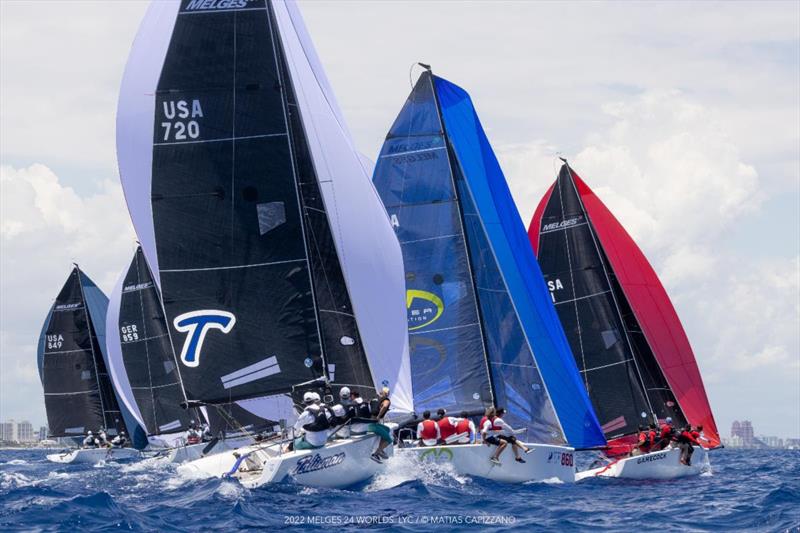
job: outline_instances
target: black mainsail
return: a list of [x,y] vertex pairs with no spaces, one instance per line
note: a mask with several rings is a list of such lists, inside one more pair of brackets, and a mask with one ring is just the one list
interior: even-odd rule
[[[380,329],[388,329],[384,316],[401,325],[402,293],[400,255],[396,241],[384,243],[373,235],[392,235],[388,220],[354,150],[331,150],[339,143],[350,143],[295,7],[279,2],[253,1],[222,5],[185,1],[153,4],[143,24],[125,74],[118,118],[118,141],[122,179],[134,223],[160,289],[187,398],[211,404],[248,403],[248,410],[268,419],[290,418],[293,404],[287,394],[297,385],[326,382],[333,386],[346,385],[371,395],[379,383],[396,384],[407,343],[393,332],[381,340]],[[381,279],[389,280],[390,305],[382,305],[367,276]],[[365,227],[354,231],[355,205],[366,195],[361,223]],[[386,254],[362,259],[370,244]],[[153,96],[147,104],[138,90],[145,83]],[[149,147],[144,150],[144,126],[149,125]],[[143,167],[133,154],[149,159],[149,167]],[[373,357],[390,362],[386,365],[369,364]],[[400,340],[389,348],[386,340]],[[257,398],[266,409],[256,409]]]
[[75,265],[49,312],[40,337],[38,348],[38,364],[45,395],[45,403],[50,437],[79,436],[90,430],[106,429],[112,435],[127,429],[119,406],[107,371],[104,352],[105,316],[108,300],[99,288]]

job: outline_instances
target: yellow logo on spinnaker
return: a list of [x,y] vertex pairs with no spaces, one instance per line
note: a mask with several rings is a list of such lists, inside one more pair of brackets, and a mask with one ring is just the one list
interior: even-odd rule
[[[409,330],[416,330],[427,326],[439,319],[444,310],[444,304],[441,298],[430,292],[421,290],[411,289],[407,291],[407,308],[410,311],[408,319],[409,323]],[[416,298],[431,304],[420,309],[412,309],[412,304]]]

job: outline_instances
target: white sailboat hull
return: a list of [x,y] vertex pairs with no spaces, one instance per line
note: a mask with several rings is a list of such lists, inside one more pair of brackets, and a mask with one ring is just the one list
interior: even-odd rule
[[574,449],[568,447],[525,443],[532,451],[527,454],[521,454],[526,463],[519,463],[514,460],[513,451],[509,445],[500,457],[500,465],[493,464],[489,459],[497,449],[493,446],[478,444],[448,445],[425,447],[407,447],[396,450],[397,457],[413,455],[420,464],[420,468],[425,468],[425,463],[430,462],[450,465],[457,473],[509,483],[520,483],[536,481],[552,481],[571,482],[575,481]]
[[170,449],[166,455],[171,463],[183,463],[189,461],[193,461],[208,456],[245,446],[252,442],[252,438],[248,437],[239,437],[241,438],[226,439],[218,441],[210,451],[204,454],[203,451],[209,442],[203,442],[195,444],[180,446]]
[[120,461],[138,459],[141,455],[138,450],[131,448],[90,448],[86,449],[77,449],[69,452],[54,454],[50,454],[46,456],[49,461],[57,463],[74,463],[95,464],[104,461]]
[[698,475],[711,469],[707,451],[701,447],[695,446],[691,461],[691,466],[687,466],[680,463],[680,449],[673,448],[618,460],[602,467],[576,473],[576,481],[592,477],[611,477],[616,478],[666,480]]
[[[291,481],[307,486],[327,488],[345,488],[366,481],[385,468],[384,464],[373,461],[370,456],[376,449],[380,439],[372,434],[329,442],[324,448],[297,451],[279,454],[275,448],[268,451],[261,450],[253,454],[254,464],[246,460],[242,462],[239,470],[233,474],[245,487],[254,488],[267,484]],[[387,455],[392,456],[392,446],[385,449]],[[251,471],[251,465],[256,466]]]
[[[281,453],[281,446],[277,444],[265,445],[252,445],[222,452],[186,463],[178,467],[178,473],[190,477],[223,477],[229,475],[239,480],[244,487],[253,488],[270,483],[290,481],[314,487],[344,488],[369,479],[384,466],[370,459],[380,439],[372,434],[329,442],[324,448]],[[391,456],[392,446],[384,451]]]

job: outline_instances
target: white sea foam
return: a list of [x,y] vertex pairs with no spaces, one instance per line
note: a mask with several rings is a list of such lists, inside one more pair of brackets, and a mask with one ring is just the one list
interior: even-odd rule
[[37,481],[23,474],[14,472],[0,472],[0,489],[6,490],[34,485]]
[[28,464],[28,461],[21,459],[14,459],[4,463],[0,463],[0,464],[7,465],[24,465]]
[[465,485],[471,482],[470,477],[457,472],[450,463],[420,462],[413,454],[396,454],[385,462],[386,466],[384,470],[378,474],[365,490],[371,492],[390,489],[408,481],[419,480],[426,485],[437,486],[455,486]]
[[245,489],[239,484],[234,482],[228,481],[223,481],[219,486],[216,491],[220,496],[227,500],[239,500],[243,495]]

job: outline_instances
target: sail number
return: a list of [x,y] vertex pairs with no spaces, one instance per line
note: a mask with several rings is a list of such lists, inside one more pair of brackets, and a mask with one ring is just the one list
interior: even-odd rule
[[61,334],[46,334],[47,349],[58,349],[62,347],[64,339]]
[[199,100],[195,99],[190,102],[183,100],[171,100],[162,102],[164,120],[160,123],[163,130],[163,142],[180,141],[196,139],[200,137],[200,125],[197,119],[204,116],[201,104]]
[[121,338],[122,342],[132,342],[138,340],[139,338],[137,327],[136,325],[129,325],[127,326],[123,326],[120,328],[121,332]]

